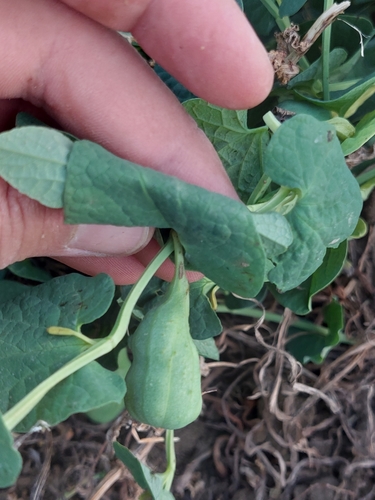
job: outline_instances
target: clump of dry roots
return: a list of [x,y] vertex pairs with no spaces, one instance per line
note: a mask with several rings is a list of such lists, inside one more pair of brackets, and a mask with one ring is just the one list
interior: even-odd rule
[[[217,439],[215,460],[217,470],[232,483],[228,486],[234,492],[250,486],[247,498],[266,499],[312,499],[324,492],[323,498],[348,499],[375,498],[375,428],[374,423],[375,385],[375,338],[348,349],[341,348],[337,351],[338,357],[321,368],[315,366],[301,367],[284,349],[286,327],[291,315],[288,311],[278,333],[277,345],[268,344],[261,334],[262,327],[257,327],[256,337],[264,350],[262,356],[250,358],[238,364],[238,374],[215,403],[217,408],[219,401],[226,427]],[[254,353],[260,354],[261,350],[255,339],[247,336],[248,325],[239,325],[226,330],[228,344],[246,342]]]

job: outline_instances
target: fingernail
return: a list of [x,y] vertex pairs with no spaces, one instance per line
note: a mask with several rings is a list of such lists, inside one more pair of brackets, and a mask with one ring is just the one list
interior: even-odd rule
[[67,246],[66,249],[70,255],[95,255],[99,256],[118,255],[124,256],[133,254],[142,249],[152,237],[153,229],[146,227],[123,227],[107,225],[82,225],[78,226],[77,230]]

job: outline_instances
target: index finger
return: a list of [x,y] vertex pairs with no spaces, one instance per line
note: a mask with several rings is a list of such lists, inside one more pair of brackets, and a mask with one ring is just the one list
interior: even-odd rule
[[250,25],[234,0],[186,0],[182,1],[168,0],[141,0],[124,2],[120,0],[92,0],[88,2],[84,0],[62,0],[69,5],[111,28],[126,31],[131,31],[144,50],[162,66],[195,94],[216,105],[236,109],[243,109],[255,106],[267,96],[272,86],[273,72],[264,48]]

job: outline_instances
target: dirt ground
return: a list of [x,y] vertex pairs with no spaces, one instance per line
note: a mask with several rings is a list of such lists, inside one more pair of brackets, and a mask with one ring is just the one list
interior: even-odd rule
[[[221,362],[203,364],[204,411],[198,421],[178,433],[177,454],[178,469],[172,490],[177,499],[214,500],[370,500],[375,498],[375,241],[373,202],[367,205],[366,219],[370,224],[368,237],[351,242],[349,258],[351,265],[330,287],[315,297],[315,322],[321,321],[319,310],[334,295],[344,307],[346,318],[346,335],[355,341],[354,345],[341,345],[331,351],[323,365],[308,364],[302,367],[284,351],[286,329],[293,316],[289,310],[284,310],[284,320],[278,327],[262,322],[250,324],[245,317],[223,316],[224,331],[217,341],[221,354]],[[53,500],[114,500],[137,499],[141,492],[126,469],[113,455],[111,443],[115,439],[128,446],[156,470],[163,470],[163,449],[161,432],[132,424],[125,413],[110,425],[95,425],[79,414],[53,429],[20,437],[24,468],[17,485],[7,490],[0,490],[0,500],[36,499]],[[270,303],[271,310],[283,311],[276,304]]]

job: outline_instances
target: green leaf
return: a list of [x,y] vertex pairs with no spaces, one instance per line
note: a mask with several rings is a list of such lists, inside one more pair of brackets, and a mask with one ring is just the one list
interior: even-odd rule
[[128,449],[117,442],[114,442],[113,446],[117,457],[123,462],[130,471],[138,484],[145,490],[151,493],[153,500],[172,500],[174,497],[170,492],[163,489],[163,475],[152,473],[150,469],[139,461]]
[[31,198],[50,208],[60,208],[62,204],[62,199],[65,182],[66,165],[73,143],[63,134],[55,130],[36,126],[27,126],[0,133],[0,176],[16,189]]
[[325,101],[309,97],[300,93],[296,90],[295,93],[307,101],[312,103],[317,106],[319,106],[334,112],[343,117],[348,118],[354,114],[361,105],[375,93],[375,77],[373,77],[361,84],[356,86],[351,90],[347,92],[339,98],[328,101]]
[[212,307],[206,293],[213,288],[214,284],[205,278],[201,279],[201,280],[191,283],[189,288],[190,298],[190,311],[189,316],[190,332],[194,340],[204,340],[219,335],[223,329],[220,321]]
[[36,126],[47,127],[47,125],[43,122],[32,115],[26,112],[19,112],[16,116],[16,122],[15,124],[17,128],[18,128],[26,126]]
[[274,38],[274,33],[278,28],[275,19],[265,7],[262,1],[258,0],[243,0],[245,14],[256,31],[256,32],[263,42],[264,43]]
[[228,110],[210,104],[200,99],[195,99],[185,103],[184,107],[194,119],[210,140],[218,153],[231,180],[241,199],[246,203],[250,195],[263,173],[263,155],[269,139],[269,133],[267,127],[263,127],[251,130],[247,128],[247,112]]
[[[346,77],[349,82],[356,79],[360,80],[369,77],[375,70],[372,54],[372,50],[369,44],[374,34],[372,23],[366,18],[354,16],[340,16],[340,20],[345,22],[332,23],[331,45],[345,48],[350,56],[345,63],[330,72],[330,83],[339,82],[345,82]],[[360,39],[360,34],[353,26],[357,27],[363,35]],[[345,23],[349,22],[351,26]]]
[[[122,395],[121,400],[112,402],[98,408],[93,409],[85,414],[92,420],[97,423],[108,423],[114,419],[125,409],[124,396]],[[127,352],[127,348],[124,348],[119,351],[117,359],[118,367],[115,373],[116,373],[124,380],[129,369],[131,365]]]
[[[344,48],[351,55],[359,53],[361,48],[360,45],[361,40],[360,33],[362,33],[362,41],[364,49],[374,34],[373,26],[369,18],[361,17],[362,13],[358,11],[357,15],[340,14],[339,21],[332,24],[331,39],[331,46]],[[365,56],[367,56],[366,51],[364,51]]]
[[370,179],[362,184],[360,186],[362,198],[363,200],[367,200],[373,190],[375,186],[375,177],[371,179]]
[[215,360],[219,360],[220,359],[220,355],[217,347],[213,338],[208,338],[200,340],[201,339],[194,339],[193,337],[193,341],[195,345],[200,356],[211,359]]
[[9,280],[0,280],[0,303],[8,301],[12,299],[25,291],[29,288],[28,286],[18,282]]
[[273,284],[267,285],[271,292],[281,305],[290,309],[295,313],[299,315],[304,315],[309,313],[312,309],[312,297],[325,288],[339,275],[345,263],[347,252],[347,241],[345,240],[336,248],[328,248],[324,257],[323,262],[319,268],[308,278],[296,288],[284,293],[279,293],[277,289]]
[[266,151],[265,160],[265,172],[275,183],[299,191],[299,199],[291,212],[285,215],[293,231],[293,242],[286,252],[272,259],[276,267],[269,272],[269,280],[274,283],[281,292],[297,287],[311,275],[322,263],[327,247],[335,247],[351,235],[357,223],[362,206],[362,202],[358,184],[346,165],[339,141],[335,135],[334,128],[307,115],[297,115],[284,123],[274,134]]
[[287,16],[291,16],[297,13],[304,5],[307,1],[308,0],[283,0],[279,10],[279,14],[281,18]]
[[12,435],[7,429],[4,424],[1,414],[0,415],[0,488],[7,488],[13,485],[16,481],[22,469],[22,459],[20,453],[14,448]]
[[337,68],[330,77],[331,82],[342,82],[346,76],[350,82],[353,78],[360,80],[371,77],[374,73],[375,69],[375,63],[374,56],[375,52],[374,39],[367,38],[363,40],[364,44],[364,57],[361,57],[361,47],[359,47],[356,53],[347,61],[344,64],[341,68]]
[[355,128],[355,132],[354,136],[347,138],[341,145],[344,156],[346,156],[356,151],[375,135],[375,111],[372,111],[364,116],[358,123]]
[[110,224],[122,226],[152,226],[162,228],[172,228],[177,232],[186,252],[185,256],[188,263],[223,288],[234,292],[242,296],[255,296],[262,286],[265,274],[265,255],[251,215],[247,208],[239,202],[145,167],[140,166],[119,158],[113,155],[100,146],[88,141],[80,141],[74,143],[67,169],[67,177],[64,198],[65,221],[74,224],[84,223],[103,224]]
[[[0,407],[3,414],[46,378],[69,361],[87,349],[87,344],[78,338],[63,336],[53,336],[47,333],[46,328],[53,326],[60,326],[76,330],[83,324],[92,322],[107,310],[112,300],[114,292],[114,283],[108,275],[99,275],[94,278],[89,278],[76,274],[71,274],[63,277],[56,278],[36,287],[30,287],[24,292],[6,302],[1,303],[0,316],[0,379],[2,383],[2,390],[0,394]],[[64,419],[70,414],[101,406],[107,402],[120,399],[125,390],[123,379],[112,372],[108,372],[97,363],[92,363],[56,386],[39,404],[19,428],[25,431],[39,419],[46,420],[52,425]],[[98,391],[98,385],[102,390]]]
[[[368,232],[368,226],[364,219],[360,218],[358,221],[357,225],[350,238],[350,240],[353,239],[359,239],[365,236]],[[375,187],[375,178],[374,180],[373,187]]]
[[299,331],[298,333],[293,332],[293,329],[289,329],[294,338],[287,342],[286,348],[297,360],[304,364],[311,361],[318,364],[322,363],[330,350],[341,341],[342,331],[344,324],[342,306],[337,302],[333,301],[324,308],[324,320],[327,325],[328,329],[323,329],[319,332],[318,326],[316,333]]
[[322,264],[312,276],[311,279],[310,292],[311,296],[316,294],[328,286],[340,273],[346,261],[347,251],[348,245],[346,239],[336,248],[328,248]]
[[31,259],[26,259],[26,260],[14,263],[8,266],[8,269],[15,275],[22,278],[40,282],[45,282],[53,278],[50,273],[41,267],[37,266]]
[[340,141],[344,141],[348,138],[354,136],[355,132],[355,128],[347,119],[340,117],[335,117],[328,120],[328,123],[334,126],[336,131],[336,134]]
[[[288,84],[289,89],[303,89],[308,92],[312,89],[322,91],[322,85],[321,81],[323,77],[323,57],[321,56],[309,66],[309,68],[295,76]],[[329,68],[331,72],[342,65],[347,58],[347,52],[341,48],[334,48],[329,55]],[[316,89],[316,81],[320,79],[320,88]]]
[[261,238],[266,254],[267,258],[271,259],[275,256],[279,255],[285,252],[292,243],[293,239],[293,234],[287,219],[281,214],[274,212],[268,213],[253,213],[255,226]]
[[[83,368],[74,373],[55,386],[35,407],[21,423],[14,429],[18,432],[27,432],[38,420],[43,420],[53,426],[67,419],[68,417],[77,413],[85,413],[91,410],[103,407],[107,405],[118,405],[119,409],[126,392],[126,387],[124,378],[115,372],[112,372],[104,368],[97,362],[91,362]],[[46,374],[46,370],[44,370],[45,378],[53,372]],[[33,369],[32,368],[28,362],[29,369]]]

